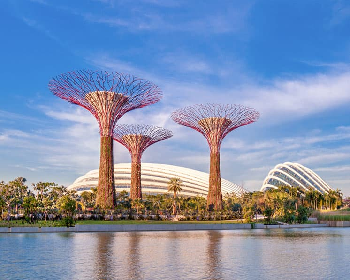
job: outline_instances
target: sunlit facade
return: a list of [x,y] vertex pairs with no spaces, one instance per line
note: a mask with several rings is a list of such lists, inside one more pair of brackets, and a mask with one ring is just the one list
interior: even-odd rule
[[328,192],[333,189],[314,172],[310,169],[300,164],[296,163],[288,162],[284,162],[286,163],[276,165],[268,174],[264,181],[262,186],[261,191],[264,191],[268,189],[275,188],[275,189],[279,186],[286,186],[299,187],[303,190],[307,190],[311,189],[316,190],[323,194]]
[[[208,188],[209,174],[207,173],[187,168],[176,166],[163,164],[147,163],[142,163],[141,174],[141,182],[143,194],[162,194],[167,193],[167,184],[170,178],[178,177],[182,180],[183,184],[182,190],[179,194],[186,196],[201,196],[206,197],[208,192]],[[130,191],[131,172],[131,167],[130,163],[122,163],[114,165],[114,175],[116,192],[120,192],[124,190],[128,192]],[[67,188],[79,192],[88,190],[98,185],[98,178],[99,174],[97,169],[89,172],[83,176],[77,178],[73,184]],[[223,196],[227,193],[233,193],[240,195],[247,191],[241,187],[227,180],[223,179],[221,181],[222,192]]]

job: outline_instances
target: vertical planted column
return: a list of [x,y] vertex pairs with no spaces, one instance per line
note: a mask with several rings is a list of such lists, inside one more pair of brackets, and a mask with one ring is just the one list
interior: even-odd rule
[[114,112],[118,112],[123,105],[127,102],[128,98],[122,94],[113,92],[103,91],[95,91],[87,94],[85,98],[95,111],[100,121],[100,154],[99,177],[97,190],[96,205],[103,209],[110,209],[114,207],[116,200],[114,182],[114,171],[113,148],[113,140],[112,136],[114,125],[113,126],[114,115],[113,117]]
[[220,164],[220,151],[222,136],[225,131],[229,126],[232,121],[226,118],[212,117],[208,118],[203,118],[198,121],[199,126],[206,132],[207,138],[206,136],[210,149],[210,162],[209,183],[207,200],[208,210],[214,210],[222,209],[221,177]]
[[142,199],[141,182],[141,159],[143,151],[141,150],[143,143],[149,140],[147,136],[136,134],[130,134],[122,136],[122,141],[130,148],[131,160],[131,174],[130,197],[132,199]]
[[99,178],[97,191],[96,204],[100,206],[100,207],[104,209],[108,209],[112,208],[115,204],[115,199],[114,176],[114,171],[113,148],[113,138],[110,136],[101,136],[100,145],[100,157],[99,174]]
[[131,168],[131,179],[130,194],[130,198],[133,199],[142,199],[141,180],[141,158],[137,155],[133,154],[135,155],[132,155]]
[[113,137],[115,140],[123,145],[128,149],[131,156],[131,173],[130,196],[131,199],[142,199],[141,178],[141,160],[143,152],[151,145],[162,140],[169,139],[172,135],[171,131],[166,129],[154,126],[146,125],[116,125],[114,130]]
[[96,206],[105,209],[112,209],[115,205],[114,171],[113,152],[113,130],[118,120],[126,113],[137,108],[141,108],[159,101],[162,96],[160,89],[157,86],[146,80],[140,79],[131,75],[114,72],[83,70],[58,75],[49,82],[49,87],[53,94],[69,102],[80,106],[90,111],[98,121],[100,132],[100,153],[99,182],[97,188],[97,193]]
[[206,105],[196,105],[177,110],[172,113],[172,119],[179,124],[189,127],[203,134],[207,140],[210,148],[210,170],[208,186],[207,205],[207,210],[222,210],[222,204],[221,182],[220,159],[220,149],[222,141],[227,134],[238,127],[251,123],[257,120],[259,116],[259,113],[253,109],[238,105],[204,104]]
[[222,203],[221,182],[220,159],[220,152],[219,152],[215,149],[210,149],[210,163],[209,184],[208,193],[207,197],[207,201],[208,209],[210,210],[217,209],[221,209],[222,207]]

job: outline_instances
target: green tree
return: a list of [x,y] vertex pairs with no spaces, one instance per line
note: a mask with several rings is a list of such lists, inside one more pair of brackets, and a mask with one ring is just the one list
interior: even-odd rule
[[31,213],[34,213],[36,209],[38,206],[38,202],[36,198],[32,195],[27,195],[23,200],[23,208],[25,212],[26,217],[27,216]]
[[92,191],[85,191],[80,194],[82,202],[84,206],[84,207],[89,208],[93,208],[95,206],[96,202],[96,193],[95,193]]
[[38,203],[38,207],[42,208],[45,212],[49,209],[47,208],[52,208],[55,203],[54,198],[50,195],[50,191],[51,193],[53,187],[57,187],[56,183],[50,182],[39,182],[35,184],[34,183],[32,184],[33,188],[36,192],[36,198]]
[[131,201],[131,204],[134,209],[136,209],[136,213],[139,214],[140,210],[145,208],[145,206],[142,200],[140,199],[135,199]]
[[27,193],[28,187],[24,184],[26,181],[26,179],[22,177],[18,177],[14,180],[9,182],[8,185],[8,186],[11,190],[10,191],[12,194],[12,199],[11,197],[13,207],[15,207],[15,213],[18,213],[18,208],[22,206],[23,200]]
[[270,224],[272,223],[272,219],[274,212],[272,208],[266,207],[263,213],[265,217],[265,222],[266,224]]
[[311,214],[311,212],[309,208],[303,206],[299,206],[298,210],[297,211],[297,215],[296,219],[299,224],[307,222],[308,219]]
[[175,178],[170,178],[169,182],[168,183],[168,192],[173,192],[173,215],[175,215],[177,214],[176,199],[177,193],[181,192],[182,190],[183,183],[181,179],[177,177],[173,177]]
[[76,200],[75,200],[68,195],[63,195],[57,202],[57,206],[59,210],[65,213],[69,216],[72,216],[74,211],[76,210]]

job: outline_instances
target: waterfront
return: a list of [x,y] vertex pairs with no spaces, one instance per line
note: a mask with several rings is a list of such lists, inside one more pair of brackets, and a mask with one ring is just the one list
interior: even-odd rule
[[270,229],[219,231],[154,232],[106,233],[78,233],[0,234],[0,274],[2,279],[284,279],[348,279],[347,267],[350,256],[350,228],[315,228],[313,229]]

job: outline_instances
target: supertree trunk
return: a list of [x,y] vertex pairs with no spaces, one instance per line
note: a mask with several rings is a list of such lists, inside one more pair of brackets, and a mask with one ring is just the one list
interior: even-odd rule
[[114,208],[115,202],[115,191],[113,185],[114,181],[113,162],[113,149],[112,138],[113,130],[118,120],[126,113],[137,108],[141,108],[159,101],[162,95],[160,89],[155,85],[148,81],[135,77],[131,75],[114,72],[109,73],[105,71],[80,70],[62,74],[52,79],[49,83],[50,90],[57,96],[73,104],[79,105],[92,113],[98,122],[100,130],[101,140],[99,179],[98,189],[97,194],[96,205],[103,209],[109,209]]
[[174,111],[171,116],[174,121],[180,124],[194,129],[204,135],[210,147],[210,169],[209,184],[207,200],[207,208],[210,210],[222,210],[222,205],[221,183],[220,164],[220,146],[223,140],[228,133],[237,128],[251,123],[255,121],[259,118],[259,113],[253,109],[240,105],[203,104],[205,105],[198,104],[193,106],[188,107]]
[[133,154],[132,156],[131,169],[131,178],[130,197],[132,199],[142,199],[141,182],[141,158],[139,154]]
[[100,158],[99,177],[98,190],[97,194],[96,205],[103,209],[110,209],[114,208],[116,197],[115,199],[114,178],[114,172],[113,149],[113,138],[110,136],[101,136],[100,149]]
[[209,183],[209,187],[207,199],[207,207],[210,211],[215,210],[221,210],[222,208],[222,204],[221,183],[220,160],[220,151],[211,151],[210,156],[210,166]]
[[151,145],[162,140],[169,139],[172,135],[171,131],[158,127],[147,125],[127,125],[116,125],[114,129],[113,136],[114,140],[115,140],[123,145],[128,149],[131,156],[131,176],[130,195],[130,199],[142,199],[141,176],[141,160],[143,152]]

